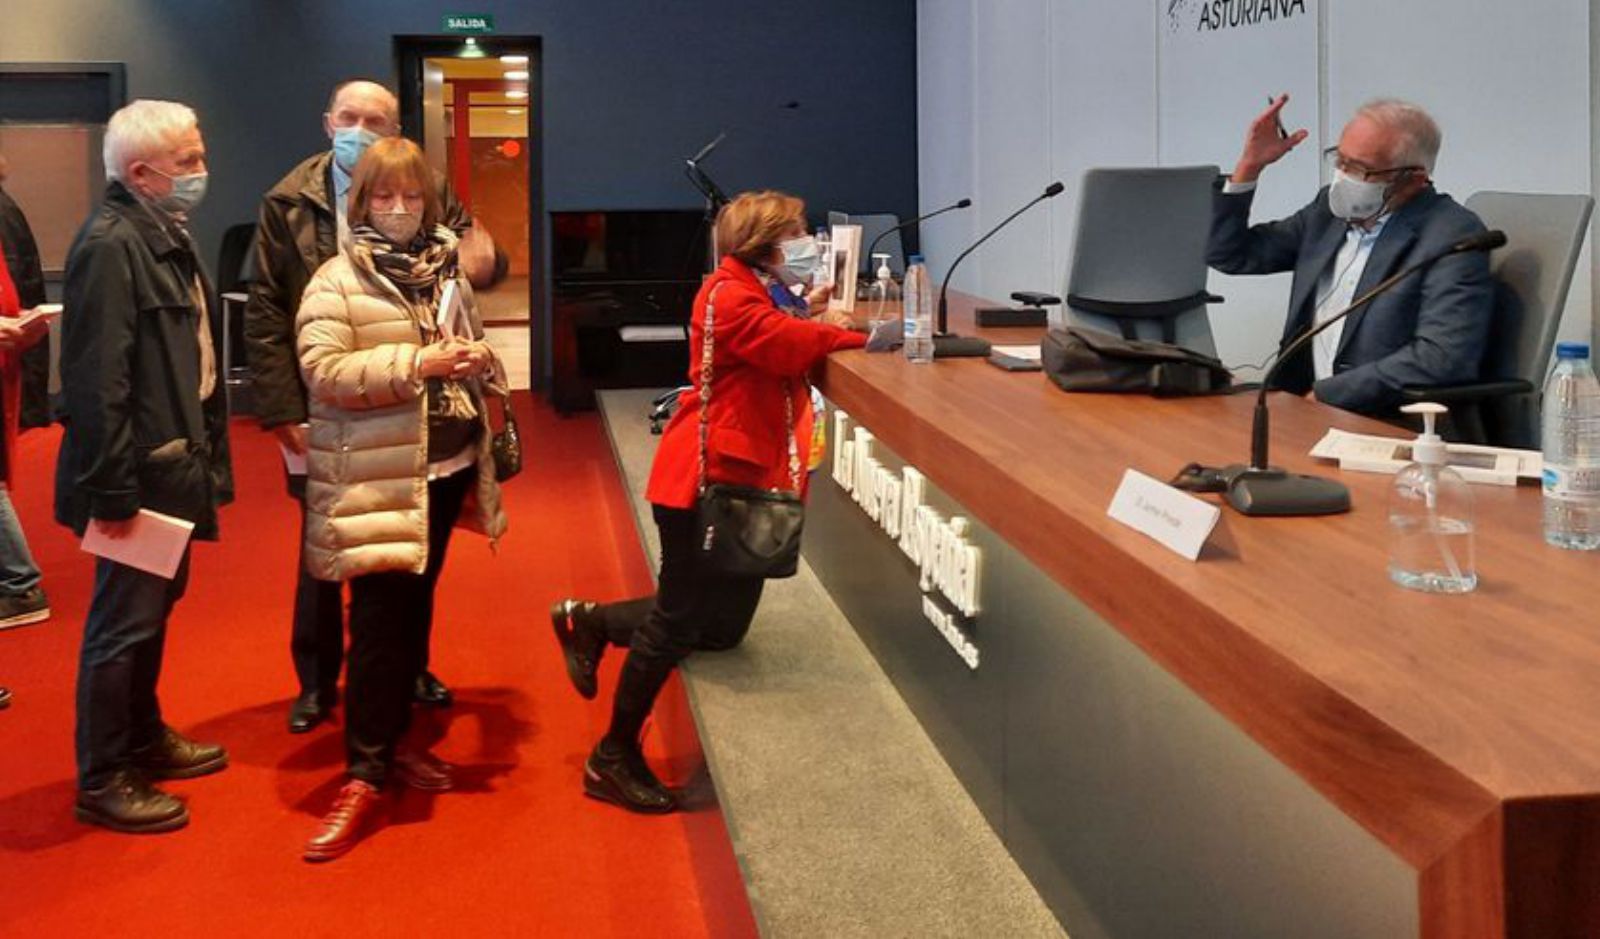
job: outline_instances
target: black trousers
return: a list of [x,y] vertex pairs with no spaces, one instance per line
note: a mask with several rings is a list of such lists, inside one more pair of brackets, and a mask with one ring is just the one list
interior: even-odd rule
[[701,565],[694,511],[653,506],[653,514],[660,533],[661,563],[656,596],[601,607],[609,641],[616,642],[625,636],[630,648],[614,699],[612,723],[607,735],[612,744],[633,746],[662,686],[677,665],[693,651],[733,648],[749,630],[765,582],[761,578],[725,576],[704,570]]
[[171,581],[103,558],[96,559],[94,587],[84,629],[77,682],[75,747],[79,788],[88,789],[103,787],[117,770],[127,765],[131,752],[158,739],[164,727],[156,691],[162,664],[167,621],[175,604],[185,593],[189,570],[189,553],[187,549]]
[[428,560],[425,572],[388,571],[359,576],[350,581],[351,598],[346,717],[347,768],[350,776],[382,787],[392,762],[396,745],[410,725],[413,684],[425,661],[434,590],[445,559],[451,532],[477,476],[475,467],[429,483]]
[[324,706],[331,705],[336,692],[344,655],[344,616],[341,583],[317,579],[308,572],[304,555],[306,527],[305,494],[306,476],[288,476],[288,492],[298,501],[302,519],[290,647],[294,667],[301,695],[319,694]]

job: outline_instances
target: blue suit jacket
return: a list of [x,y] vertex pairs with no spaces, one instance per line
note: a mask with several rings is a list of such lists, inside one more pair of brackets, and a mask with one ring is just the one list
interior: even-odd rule
[[[1310,346],[1286,362],[1274,386],[1300,394],[1314,389],[1319,400],[1349,410],[1390,417],[1401,402],[1401,387],[1466,382],[1479,378],[1493,309],[1494,291],[1486,252],[1451,255],[1405,281],[1346,318],[1331,377],[1314,382]],[[1217,183],[1207,263],[1223,273],[1247,275],[1294,271],[1289,311],[1280,347],[1310,326],[1317,283],[1332,264],[1346,234],[1346,223],[1329,212],[1326,187],[1312,202],[1288,218],[1252,226],[1248,225],[1253,192],[1226,194]],[[1429,187],[1392,214],[1375,243],[1354,296],[1359,296],[1389,275],[1485,228],[1473,213]]]

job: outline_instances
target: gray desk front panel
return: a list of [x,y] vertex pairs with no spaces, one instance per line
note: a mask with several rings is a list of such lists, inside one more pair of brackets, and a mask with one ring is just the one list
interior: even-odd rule
[[[968,535],[983,553],[982,612],[964,631],[980,649],[980,666],[972,671],[924,615],[915,567],[830,476],[831,457],[814,477],[805,539],[806,560],[850,620],[970,793],[1074,939],[1205,937],[1220,939],[1391,939],[1418,935],[1416,876],[1397,858],[1119,633],[980,523]],[[947,516],[963,512],[929,481],[926,502]],[[904,465],[879,439],[873,456],[896,472]]]

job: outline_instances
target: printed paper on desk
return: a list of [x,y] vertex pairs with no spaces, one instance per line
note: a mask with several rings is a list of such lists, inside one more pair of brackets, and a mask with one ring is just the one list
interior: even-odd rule
[[170,580],[176,572],[195,526],[192,522],[142,508],[134,518],[130,532],[120,539],[107,538],[91,520],[80,546],[84,551]]
[[1125,474],[1108,510],[1110,517],[1153,538],[1168,548],[1192,561],[1197,560],[1201,549],[1220,517],[1220,508],[1130,468]]

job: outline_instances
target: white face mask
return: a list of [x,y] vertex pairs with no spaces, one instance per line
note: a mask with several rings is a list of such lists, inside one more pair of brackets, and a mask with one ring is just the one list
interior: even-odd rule
[[381,213],[375,212],[370,214],[371,225],[381,235],[397,246],[404,247],[410,245],[420,229],[421,221],[419,214],[405,210],[402,206],[397,206],[395,210]]
[[785,279],[781,275],[786,274],[794,280],[787,282],[809,284],[817,270],[821,259],[818,245],[814,236],[806,235],[781,242],[779,247],[783,251],[784,258],[780,268],[780,279]]
[[1360,222],[1372,220],[1383,211],[1388,199],[1389,185],[1382,182],[1357,180],[1340,170],[1336,170],[1328,195],[1330,212],[1335,216],[1348,222]]

